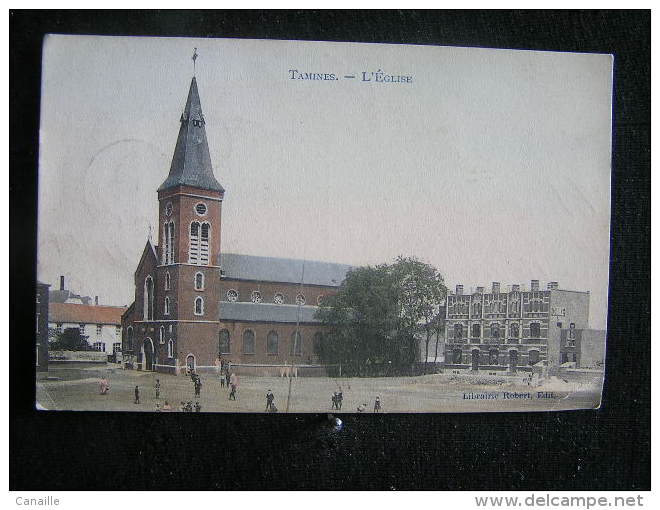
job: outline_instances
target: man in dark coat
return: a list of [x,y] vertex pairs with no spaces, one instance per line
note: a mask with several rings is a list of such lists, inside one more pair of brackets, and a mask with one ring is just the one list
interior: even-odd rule
[[274,399],[274,395],[270,389],[269,389],[266,395],[266,411],[269,411],[271,408],[273,404]]
[[135,394],[135,399],[134,403],[136,404],[140,404],[139,397],[139,388],[136,384],[134,392]]

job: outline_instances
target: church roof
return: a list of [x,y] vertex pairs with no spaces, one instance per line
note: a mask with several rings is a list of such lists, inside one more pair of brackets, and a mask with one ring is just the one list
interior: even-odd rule
[[[295,283],[304,283],[302,285],[339,286],[352,266],[342,264],[307,260],[254,256],[229,253],[222,253],[220,264],[226,278],[276,282]],[[303,263],[304,265],[304,278],[303,275]]]
[[314,316],[319,307],[312,306],[282,305],[246,302],[226,302],[224,301],[220,303],[220,320],[229,320],[261,322],[294,323],[298,322],[305,323],[316,323],[320,322]]
[[205,129],[205,123],[195,77],[193,77],[190,87],[185,107],[180,119],[180,128],[168,177],[158,189],[160,191],[182,185],[221,192],[225,191],[214,176]]

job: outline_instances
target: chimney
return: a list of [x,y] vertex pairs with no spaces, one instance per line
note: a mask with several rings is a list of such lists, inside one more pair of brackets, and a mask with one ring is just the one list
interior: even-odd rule
[[492,293],[494,294],[498,294],[500,291],[500,283],[498,282],[492,282]]
[[553,290],[558,289],[558,282],[554,281],[550,282],[548,282],[547,286],[547,290]]
[[483,294],[484,292],[484,287],[478,286],[480,287],[476,287],[476,293],[479,294]]
[[456,285],[456,295],[463,295],[463,285]]
[[531,290],[532,292],[536,292],[539,291],[539,280],[531,280]]
[[64,277],[62,274],[60,277],[60,286],[59,290],[62,291],[64,290]]
[[99,303],[98,296],[95,296],[94,300],[95,306],[98,306]]
[[520,290],[520,285],[518,284],[512,284],[511,289],[512,292],[519,292]]

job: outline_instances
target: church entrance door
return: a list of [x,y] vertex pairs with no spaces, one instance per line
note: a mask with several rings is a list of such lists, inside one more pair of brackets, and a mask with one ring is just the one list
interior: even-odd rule
[[154,349],[152,341],[150,338],[146,338],[143,343],[141,355],[142,361],[142,369],[146,371],[153,371],[154,367]]

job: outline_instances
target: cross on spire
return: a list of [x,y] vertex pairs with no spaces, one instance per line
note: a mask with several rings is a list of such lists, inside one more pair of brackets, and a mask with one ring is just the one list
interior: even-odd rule
[[193,76],[195,76],[195,72],[196,62],[197,57],[198,57],[197,49],[195,46],[194,51],[192,57],[191,56],[193,63]]

